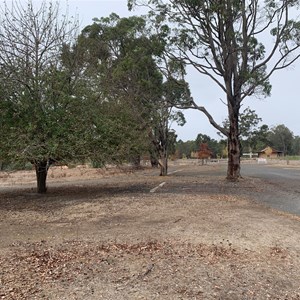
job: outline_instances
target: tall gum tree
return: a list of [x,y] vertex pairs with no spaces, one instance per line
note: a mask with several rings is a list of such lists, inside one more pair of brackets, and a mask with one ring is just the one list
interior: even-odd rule
[[178,70],[177,64],[168,62],[162,55],[165,44],[163,39],[148,26],[147,20],[141,17],[122,18],[115,14],[105,18],[95,19],[93,24],[88,26],[83,30],[78,42],[88,54],[86,58],[88,63],[99,82],[101,91],[105,94],[106,101],[121,103],[123,107],[130,108],[133,118],[140,127],[140,134],[135,137],[136,142],[139,136],[146,134],[157,157],[161,170],[160,175],[167,175],[167,162],[171,122],[184,123],[184,118],[181,112],[174,111],[174,102],[180,103],[185,95],[186,89],[182,88],[184,81],[181,74]]
[[145,5],[151,10],[149,15],[154,22],[154,26],[169,36],[169,42],[168,55],[187,65],[191,65],[202,75],[208,76],[226,95],[226,103],[228,111],[229,130],[216,122],[211,113],[197,101],[191,98],[189,102],[185,104],[185,108],[190,108],[198,110],[204,113],[211,124],[228,138],[228,162],[227,179],[235,181],[240,177],[240,154],[241,154],[239,121],[240,109],[244,99],[252,95],[270,96],[271,87],[269,80],[271,75],[276,71],[281,70],[291,65],[299,58],[300,36],[300,24],[297,18],[292,18],[299,6],[299,1],[293,0],[282,0],[278,1],[270,0],[167,0],[153,0],[149,1],[129,0],[128,5],[130,10],[136,5]]
[[76,143],[76,136],[81,136],[78,132],[81,114],[77,111],[81,105],[76,104],[73,95],[75,74],[66,70],[61,62],[61,52],[64,45],[73,42],[77,27],[77,22],[60,13],[60,8],[58,3],[42,1],[37,4],[30,1],[25,2],[19,1],[9,1],[1,4],[0,35],[0,68],[1,82],[5,94],[1,99],[1,107],[5,112],[1,135],[5,136],[4,140],[8,143],[4,148],[7,159],[29,161],[35,166],[38,193],[46,193],[46,184],[47,172],[52,159],[69,157]]

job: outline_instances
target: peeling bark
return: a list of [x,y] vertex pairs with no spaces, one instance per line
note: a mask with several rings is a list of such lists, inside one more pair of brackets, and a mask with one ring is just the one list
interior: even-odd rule
[[160,171],[160,176],[167,176],[168,171],[167,156],[166,158],[165,154],[159,159]]
[[232,133],[231,133],[228,139],[228,162],[227,175],[227,179],[231,181],[236,181],[241,177],[240,172],[240,155],[241,151],[240,146],[240,142],[238,138]]
[[[230,126],[228,136],[228,162],[227,175],[227,179],[231,181],[237,181],[241,177],[240,172],[240,166],[241,146],[239,136],[239,106],[237,103],[240,103],[236,98],[232,101],[228,100],[229,106],[229,120]],[[234,103],[234,105],[230,104]]]

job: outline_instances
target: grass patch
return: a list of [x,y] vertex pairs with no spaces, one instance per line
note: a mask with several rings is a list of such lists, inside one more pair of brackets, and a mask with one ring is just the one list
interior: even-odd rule
[[285,156],[285,159],[288,160],[300,160],[300,156]]

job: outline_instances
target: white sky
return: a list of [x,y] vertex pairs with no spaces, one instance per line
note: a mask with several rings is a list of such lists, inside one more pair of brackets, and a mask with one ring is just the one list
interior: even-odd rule
[[[256,111],[259,117],[263,119],[262,124],[266,124],[270,126],[282,124],[286,125],[296,135],[300,135],[300,95],[300,59],[299,62],[287,70],[283,70],[275,73],[271,79],[272,88],[271,97],[264,99],[248,98],[244,103],[244,109],[248,106]],[[69,0],[69,11],[70,15],[78,14],[82,29],[86,25],[92,24],[92,19],[108,16],[113,11],[122,17],[143,13],[142,9],[137,9],[133,12],[127,12],[127,0]],[[193,96],[197,103],[206,107],[208,111],[212,114],[216,121],[220,123],[226,118],[226,106],[222,103],[220,99],[225,100],[224,96],[217,86],[208,79],[200,75],[196,71],[191,71],[186,78],[190,85]],[[187,122],[183,127],[173,126],[178,135],[178,139],[187,140],[194,140],[198,133],[206,134],[214,138],[218,138],[217,131],[209,123],[207,119],[201,112],[190,110],[184,112]],[[58,1],[63,5],[65,1]]]

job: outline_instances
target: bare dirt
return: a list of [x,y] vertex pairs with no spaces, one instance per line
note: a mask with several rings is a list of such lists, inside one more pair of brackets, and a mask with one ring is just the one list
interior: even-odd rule
[[[300,299],[300,218],[263,207],[252,200],[251,194],[266,193],[264,187],[258,179],[246,178],[238,183],[226,183],[223,176],[211,176],[215,172],[219,172],[219,166],[180,166],[180,171],[165,178],[157,176],[158,170],[146,169],[137,171],[114,169],[103,170],[82,168],[66,169],[57,167],[50,170],[48,183],[49,189],[46,195],[35,194],[35,181],[33,172],[0,173],[0,299],[177,299]],[[200,168],[205,176],[197,174]]]

